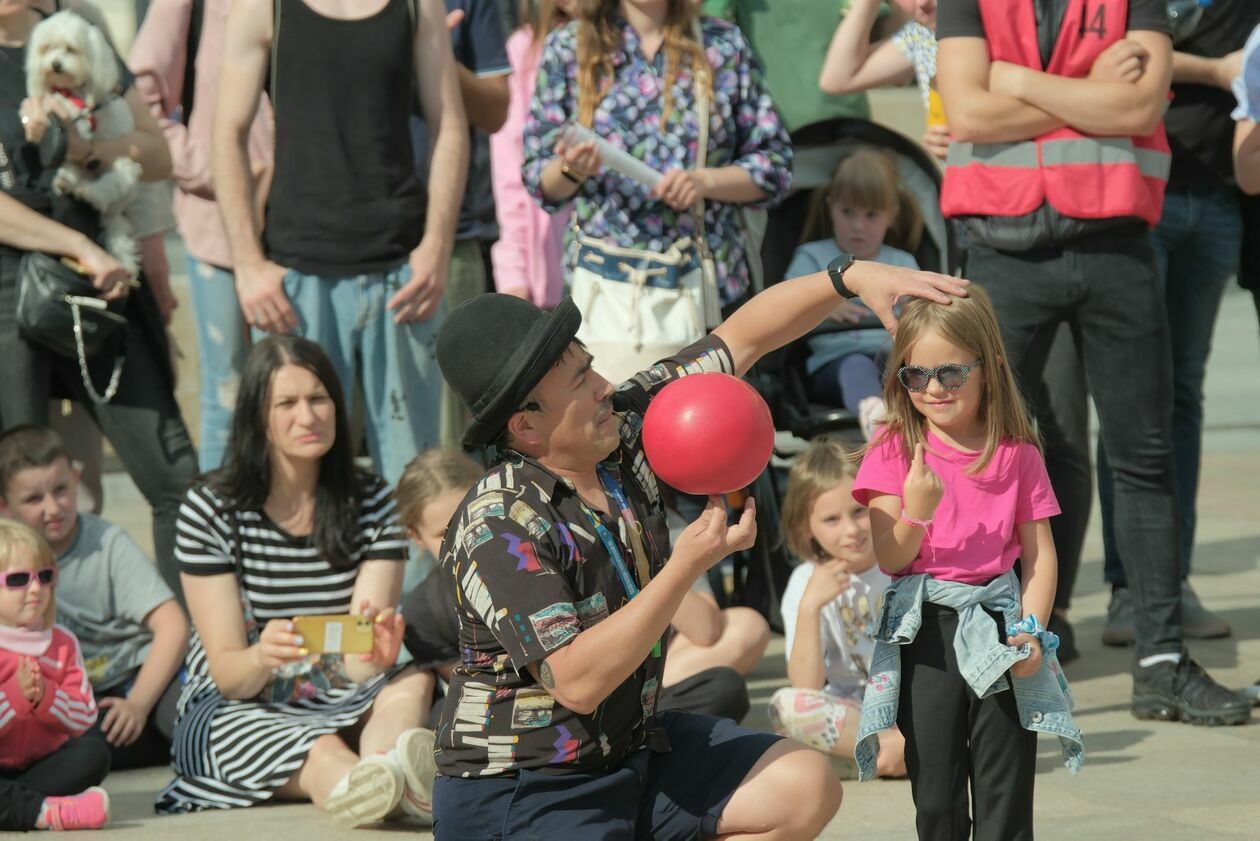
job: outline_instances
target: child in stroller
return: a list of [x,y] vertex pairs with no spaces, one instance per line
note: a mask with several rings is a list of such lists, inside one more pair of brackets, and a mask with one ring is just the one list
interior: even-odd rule
[[[844,252],[860,259],[919,269],[919,264],[910,252],[891,243],[916,248],[924,227],[917,203],[902,186],[892,156],[870,145],[855,145],[839,160],[827,190],[816,202],[812,216],[829,218],[830,236],[799,245],[784,277],[791,278],[822,270]],[[891,346],[891,336],[881,327],[861,327],[873,315],[858,299],[843,302],[831,313],[831,320],[849,329],[819,332],[808,338],[809,354],[805,361],[809,398],[825,405],[843,406],[857,416],[862,433],[869,440],[878,421],[884,416],[881,380],[882,360]]]

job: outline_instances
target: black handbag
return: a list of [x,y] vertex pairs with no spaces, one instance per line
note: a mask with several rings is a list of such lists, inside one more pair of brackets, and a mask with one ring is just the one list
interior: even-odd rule
[[114,349],[121,340],[128,321],[119,311],[121,302],[109,303],[101,300],[89,277],[59,258],[39,252],[26,252],[22,258],[18,275],[19,291],[16,318],[19,334],[25,339],[63,357],[77,359],[83,383],[89,396],[95,403],[108,403],[116,393],[125,357],[119,348],[110,381],[103,395],[98,393],[91,380],[87,363],[88,359]]

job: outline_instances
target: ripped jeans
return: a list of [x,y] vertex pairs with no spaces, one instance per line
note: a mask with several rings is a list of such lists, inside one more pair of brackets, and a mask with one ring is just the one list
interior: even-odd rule
[[199,364],[199,466],[202,471],[212,471],[220,466],[227,446],[241,374],[250,349],[250,336],[239,305],[233,272],[199,260],[190,254],[187,258],[188,279],[194,308]]
[[387,304],[400,287],[411,279],[411,268],[405,263],[389,270],[346,277],[308,276],[290,268],[282,282],[300,323],[296,333],[317,342],[329,356],[350,402],[356,385],[362,392],[368,448],[376,471],[391,486],[396,484],[408,462],[418,453],[440,445],[441,392],[443,381],[436,359],[436,335],[446,313],[445,301],[431,319],[397,326]]

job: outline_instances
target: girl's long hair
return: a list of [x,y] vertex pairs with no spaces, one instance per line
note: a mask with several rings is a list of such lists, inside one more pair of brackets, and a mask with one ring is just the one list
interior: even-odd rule
[[261,511],[270,493],[271,471],[268,425],[273,375],[284,365],[291,364],[307,369],[321,381],[335,407],[335,439],[329,450],[321,457],[315,494],[314,528],[311,538],[321,557],[336,568],[348,568],[358,547],[359,498],[367,479],[354,465],[352,439],[344,395],[339,379],[326,353],[313,341],[292,335],[270,335],[253,347],[243,369],[224,465],[203,479],[237,511]]
[[985,470],[1002,441],[1029,442],[1040,448],[1039,440],[1009,366],[991,300],[982,287],[973,283],[968,288],[968,297],[956,297],[947,305],[916,298],[903,305],[891,354],[886,367],[884,390],[887,418],[881,430],[874,438],[872,446],[885,435],[900,435],[905,454],[912,454],[919,443],[926,443],[926,421],[914,406],[907,391],[898,380],[897,371],[906,364],[916,341],[933,330],[951,343],[967,350],[972,359],[979,358],[984,382],[979,414],[985,433],[985,445],[980,457],[967,469],[974,475]]
[[555,0],[522,0],[518,12],[520,24],[530,30],[532,37],[531,49],[536,53],[541,51],[545,39],[552,31],[568,22],[571,18],[558,4]]
[[[622,50],[620,30],[616,23],[620,0],[578,0],[577,49],[578,121],[585,126],[593,126],[595,109],[611,87],[615,72],[613,56]],[[692,0],[668,0],[664,37],[661,49],[665,57],[664,91],[661,130],[665,130],[673,110],[673,89],[684,64],[689,68],[691,83],[704,85],[712,98],[712,68],[701,45],[694,40],[691,21],[698,13]]]
[[807,219],[804,242],[832,238],[831,204],[841,201],[853,207],[893,213],[893,220],[884,239],[887,244],[913,254],[921,244],[924,226],[922,213],[917,200],[902,182],[892,154],[868,144],[855,144],[839,158],[827,190],[815,192]]
[[[56,558],[50,546],[40,533],[18,521],[0,518],[0,570],[7,570],[11,568],[17,554],[29,555],[33,562],[33,569],[37,570],[56,566]],[[49,602],[43,617],[43,630],[52,628],[56,620],[56,601],[55,592],[49,592]]]
[[835,438],[824,437],[813,440],[807,450],[796,457],[789,472],[788,486],[781,511],[781,531],[791,552],[799,559],[814,561],[820,560],[822,552],[809,527],[810,514],[818,497],[834,488],[844,480],[855,480],[858,463],[857,455],[850,452]]

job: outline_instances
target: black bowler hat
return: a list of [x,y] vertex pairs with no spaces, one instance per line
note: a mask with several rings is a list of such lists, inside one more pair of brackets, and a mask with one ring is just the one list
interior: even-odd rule
[[512,415],[573,341],[581,323],[581,313],[567,295],[552,312],[548,312],[519,297],[488,292],[463,303],[450,313],[439,330],[437,340],[437,360],[445,380],[460,397],[474,418],[461,439],[464,447],[484,446],[497,438]]

